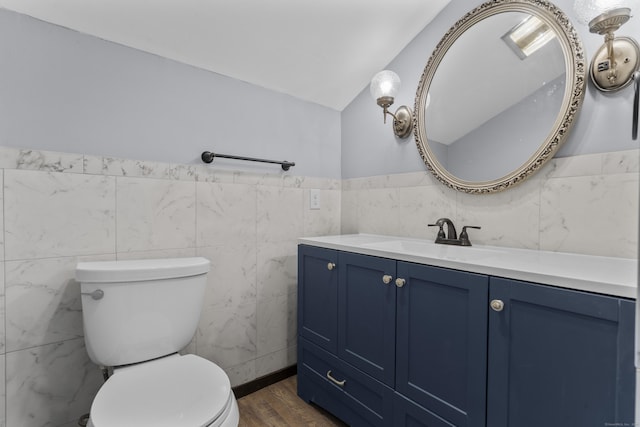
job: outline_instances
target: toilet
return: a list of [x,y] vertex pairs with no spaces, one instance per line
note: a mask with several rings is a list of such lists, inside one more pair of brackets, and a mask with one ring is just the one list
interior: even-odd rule
[[76,280],[80,281],[86,349],[91,360],[99,366],[113,367],[113,373],[101,387],[92,403],[88,427],[237,427],[239,420],[238,406],[227,375],[220,367],[208,360],[192,354],[182,355],[178,353],[190,343],[198,325],[210,263],[205,257],[93,262],[77,263]]

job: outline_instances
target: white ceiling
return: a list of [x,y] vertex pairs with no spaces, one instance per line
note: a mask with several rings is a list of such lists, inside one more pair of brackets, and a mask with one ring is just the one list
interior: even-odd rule
[[88,34],[198,67],[341,111],[366,87],[374,74],[385,67],[436,15],[451,0],[0,0],[1,7]]

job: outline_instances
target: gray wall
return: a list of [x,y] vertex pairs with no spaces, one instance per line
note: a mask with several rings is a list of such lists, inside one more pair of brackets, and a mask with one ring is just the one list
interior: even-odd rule
[[[393,135],[389,121],[384,126],[381,110],[370,96],[367,86],[342,113],[342,179],[422,171],[426,169],[420,158],[412,137],[400,141]],[[571,134],[555,157],[566,157],[594,153],[602,153],[635,149],[639,144],[631,140],[631,119],[633,95],[631,88],[614,94],[607,94],[597,91],[590,82],[582,108]],[[415,92],[425,65],[437,43],[450,27],[466,13],[483,1],[453,0],[386,68],[394,70],[402,80],[402,86],[392,110],[401,105],[414,106]],[[573,0],[555,0],[554,4],[564,10],[574,24],[583,42],[588,61],[603,42],[603,37],[589,33],[588,27],[578,23],[573,14]],[[618,32],[620,34],[640,39],[640,18],[636,16]],[[473,70],[469,70],[469,76],[473,79]]]
[[460,179],[472,181],[489,181],[503,177],[525,163],[538,149],[541,141],[545,140],[561,106],[565,88],[565,75],[545,85],[526,98],[497,115],[448,146],[447,155],[441,162],[449,172]]
[[[297,175],[340,178],[340,112],[239,81],[49,24],[0,8],[0,145],[12,147],[179,163],[200,163],[199,156],[204,149],[223,153],[295,161],[297,165],[291,172]],[[216,159],[216,166],[255,170],[258,166]],[[278,167],[264,166],[265,171],[277,173]]]

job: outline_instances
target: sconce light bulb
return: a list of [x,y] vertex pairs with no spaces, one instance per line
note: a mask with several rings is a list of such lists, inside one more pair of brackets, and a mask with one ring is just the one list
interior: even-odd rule
[[371,80],[370,89],[371,95],[376,101],[381,98],[395,98],[400,88],[401,82],[399,77],[395,72],[388,70],[383,70],[375,75]]

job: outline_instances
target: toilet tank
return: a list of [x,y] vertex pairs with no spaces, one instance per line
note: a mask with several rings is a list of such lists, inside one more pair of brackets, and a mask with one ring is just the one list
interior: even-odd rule
[[94,363],[105,366],[117,366],[145,361],[176,352],[187,346],[195,333],[200,317],[210,263],[207,259],[198,257],[188,258],[94,262],[77,263],[76,280],[80,282],[85,341],[88,354]]

